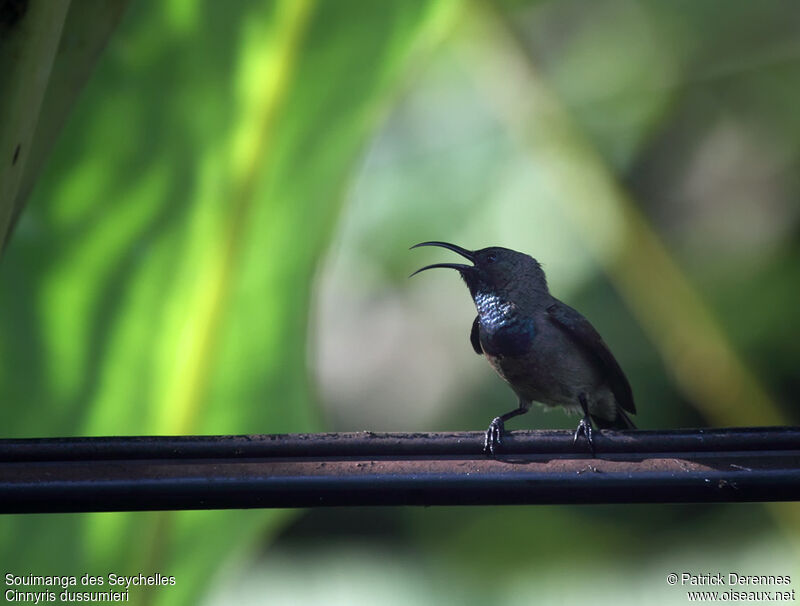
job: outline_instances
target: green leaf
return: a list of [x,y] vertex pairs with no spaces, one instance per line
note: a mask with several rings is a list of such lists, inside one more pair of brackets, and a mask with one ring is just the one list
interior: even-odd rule
[[[51,3],[51,9],[59,4],[70,4],[60,35],[60,40],[48,78],[42,80],[41,84],[46,86],[32,138],[24,146],[24,169],[21,168],[18,186],[14,198],[9,200],[9,213],[10,223],[5,232],[5,240],[0,243],[4,249],[12,234],[14,223],[18,218],[34,186],[43,166],[59,135],[76,98],[83,89],[112,33],[115,29],[127,5],[129,0],[82,0],[76,3]],[[24,73],[30,78],[25,82],[14,82],[13,87],[18,92],[33,79],[29,77],[38,70],[27,69]],[[53,31],[48,40],[52,42],[59,39]],[[7,125],[14,125],[10,120]]]
[[[192,3],[176,0],[133,4],[73,115],[10,245],[0,280],[0,377],[6,404],[0,413],[7,436],[229,433],[271,433],[320,429],[306,373],[307,316],[315,265],[331,234],[352,166],[408,64],[438,40],[454,14],[455,2],[282,2]],[[10,517],[0,523],[3,562],[16,562],[14,573],[60,574],[157,573],[176,576],[176,586],[149,590],[148,600],[172,604],[195,602],[221,558],[281,527],[287,512],[237,511]],[[144,589],[133,589],[130,598],[138,604]]]
[[15,202],[36,128],[43,99],[69,5],[69,0],[55,2],[33,3],[9,3],[7,8],[4,4],[0,26],[0,73],[2,77],[2,88],[0,92],[0,243],[4,242],[12,220]]

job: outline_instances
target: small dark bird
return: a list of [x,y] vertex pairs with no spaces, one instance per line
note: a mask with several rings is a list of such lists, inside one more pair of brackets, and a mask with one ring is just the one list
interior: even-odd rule
[[466,283],[478,312],[471,329],[470,340],[476,353],[484,355],[499,375],[511,386],[520,401],[517,408],[493,419],[485,434],[484,451],[493,456],[500,447],[505,421],[527,412],[533,401],[549,406],[561,405],[569,412],[582,412],[583,416],[574,434],[574,443],[583,433],[593,454],[592,422],[599,428],[636,429],[626,412],[635,413],[633,395],[627,378],[600,335],[582,315],[550,294],[541,265],[529,255],[501,247],[493,247],[472,251],[445,242],[431,241],[411,247],[434,246],[450,249],[474,264],[437,263],[423,267],[412,275],[433,268],[449,268],[457,270]]

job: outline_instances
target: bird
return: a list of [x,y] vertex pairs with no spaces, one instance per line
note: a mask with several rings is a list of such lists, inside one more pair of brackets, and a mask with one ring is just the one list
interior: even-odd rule
[[518,407],[494,418],[485,433],[483,448],[487,455],[494,456],[501,450],[506,421],[529,411],[533,401],[548,407],[562,406],[569,413],[583,413],[572,438],[575,445],[582,434],[594,456],[593,423],[597,429],[636,429],[627,413],[635,414],[636,409],[629,381],[600,334],[582,314],[550,294],[544,272],[539,261],[524,253],[497,246],[471,251],[448,242],[428,241],[413,245],[411,249],[429,246],[450,249],[473,264],[439,263],[424,266],[409,277],[430,269],[445,268],[457,270],[467,285],[477,311],[470,333],[470,341],[475,353],[484,356],[500,377],[507,382],[518,398]]

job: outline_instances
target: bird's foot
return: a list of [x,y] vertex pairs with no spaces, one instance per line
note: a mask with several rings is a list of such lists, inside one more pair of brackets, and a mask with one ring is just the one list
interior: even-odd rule
[[595,450],[593,440],[593,433],[591,421],[588,415],[585,415],[580,421],[575,431],[573,438],[573,444],[576,444],[580,435],[583,434],[586,438],[593,457],[595,456]]
[[504,420],[500,417],[495,417],[490,424],[485,433],[484,446],[484,451],[487,456],[494,456],[501,446],[501,437],[504,431]]

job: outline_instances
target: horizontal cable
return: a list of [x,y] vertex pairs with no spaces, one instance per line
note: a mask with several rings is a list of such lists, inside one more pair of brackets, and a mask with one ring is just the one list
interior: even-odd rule
[[0,440],[0,512],[7,513],[323,506],[328,505],[408,505],[769,501],[800,500],[800,428],[773,427],[702,430],[597,432],[594,437],[596,457],[587,451],[585,439],[573,444],[571,431],[517,431],[503,436],[503,453],[494,459],[483,455],[483,433],[348,433],[224,436],[54,438]]

